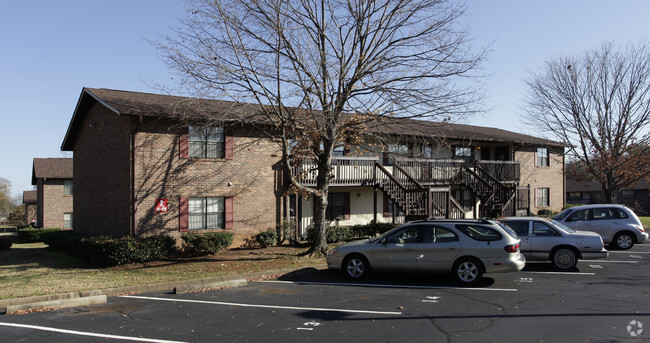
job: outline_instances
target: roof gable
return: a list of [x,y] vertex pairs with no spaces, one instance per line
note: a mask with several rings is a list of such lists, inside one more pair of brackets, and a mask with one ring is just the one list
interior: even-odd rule
[[43,179],[47,178],[58,179],[73,179],[73,158],[33,158],[32,185],[36,185],[37,179]]

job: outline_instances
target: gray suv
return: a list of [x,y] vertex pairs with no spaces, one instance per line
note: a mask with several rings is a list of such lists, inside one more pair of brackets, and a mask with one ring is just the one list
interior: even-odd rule
[[619,249],[629,249],[636,243],[643,242],[648,239],[648,233],[646,233],[641,222],[634,212],[625,206],[614,204],[594,204],[590,205],[582,205],[569,208],[552,218],[576,230],[585,231],[592,231],[601,235],[604,243],[609,244],[613,247]]

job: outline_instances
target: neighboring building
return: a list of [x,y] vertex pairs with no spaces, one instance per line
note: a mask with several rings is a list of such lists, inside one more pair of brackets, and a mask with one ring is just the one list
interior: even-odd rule
[[[237,243],[286,219],[297,219],[300,237],[304,238],[312,216],[312,200],[291,194],[281,168],[281,154],[277,137],[265,118],[256,111],[256,105],[103,89],[83,88],[62,146],[63,151],[74,151],[75,231],[90,234],[135,235],[233,230]],[[558,210],[564,205],[564,144],[493,128],[392,119],[378,126],[386,138],[401,137],[402,143],[389,145],[386,153],[374,153],[357,146],[348,151],[337,148],[327,217],[333,225],[347,225],[377,221],[400,221],[425,216],[448,217],[471,217],[535,212],[542,208]],[[179,118],[199,118],[203,115],[217,116],[223,121],[220,127],[187,126]],[[306,185],[313,184],[314,177],[306,164],[294,171]]]
[[[605,203],[605,197],[599,182],[595,181],[577,181],[568,177],[566,191],[567,204],[596,204]],[[639,215],[645,216],[650,215],[650,181],[647,179],[641,179],[632,186],[626,189],[618,191],[617,196],[617,202],[626,206],[632,209]]]
[[36,226],[37,220],[37,190],[32,190],[30,191],[23,191],[23,203],[25,207],[25,223],[28,225]]
[[37,200],[36,209],[36,225],[39,227],[50,228],[73,228],[73,158],[34,158],[33,162],[32,185],[36,185],[36,196]]

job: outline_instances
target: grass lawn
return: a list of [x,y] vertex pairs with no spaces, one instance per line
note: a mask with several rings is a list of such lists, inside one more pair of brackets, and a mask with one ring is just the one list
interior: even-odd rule
[[284,247],[271,247],[263,249],[228,249],[212,255],[189,258],[173,258],[163,261],[104,268],[97,268],[78,258],[48,248],[43,243],[15,244],[10,249],[0,250],[0,299],[23,297],[39,295],[64,293],[78,291],[120,287],[233,275],[250,272],[270,271],[280,269],[306,267],[325,263],[325,258],[298,257],[308,248]]

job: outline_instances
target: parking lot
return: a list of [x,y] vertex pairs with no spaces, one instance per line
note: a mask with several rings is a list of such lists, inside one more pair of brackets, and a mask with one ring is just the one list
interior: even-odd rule
[[0,337],[7,342],[129,342],[254,342],[297,341],[324,342],[340,341],[351,342],[579,342],[650,341],[650,244],[637,244],[629,251],[611,251],[607,260],[580,261],[576,269],[569,272],[556,272],[549,263],[529,263],[522,272],[502,274],[487,274],[484,283],[472,288],[458,287],[444,275],[373,275],[362,283],[351,283],[336,272],[324,271],[302,280],[275,280],[252,282],[243,287],[177,295],[171,294],[142,294],[111,297],[107,304],[22,315],[8,315],[0,317]]

